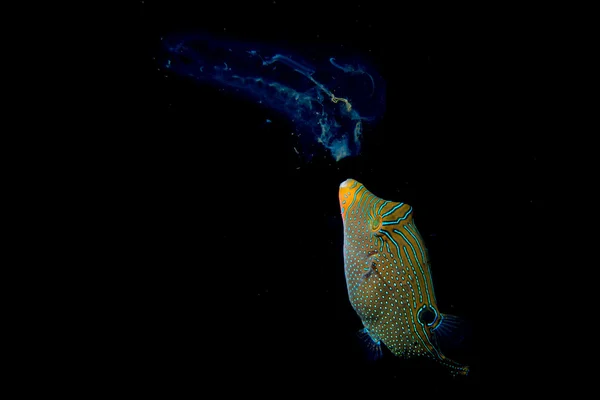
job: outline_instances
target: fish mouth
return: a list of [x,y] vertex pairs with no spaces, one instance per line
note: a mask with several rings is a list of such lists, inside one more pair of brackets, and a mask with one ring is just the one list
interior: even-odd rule
[[340,188],[344,188],[350,186],[354,180],[352,179],[348,179],[344,181],[340,184]]

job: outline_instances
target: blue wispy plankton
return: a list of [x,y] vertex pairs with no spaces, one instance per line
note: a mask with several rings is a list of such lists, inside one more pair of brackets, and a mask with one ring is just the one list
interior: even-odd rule
[[230,40],[202,34],[170,35],[161,39],[163,51],[162,66],[177,74],[190,78],[195,81],[224,88],[232,88],[232,94],[243,97],[276,112],[289,120],[303,143],[304,155],[310,158],[312,149],[316,144],[327,149],[335,160],[359,154],[363,135],[366,125],[372,125],[383,116],[385,109],[385,83],[374,67],[367,67],[364,57],[356,59],[357,52],[348,52],[338,45],[317,50],[312,46],[305,46],[301,49],[292,49],[288,43],[285,48],[270,46],[265,43],[254,43]]

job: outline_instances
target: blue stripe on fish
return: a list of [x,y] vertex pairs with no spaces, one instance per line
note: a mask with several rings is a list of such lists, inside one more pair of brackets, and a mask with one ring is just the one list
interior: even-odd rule
[[399,203],[399,204],[386,213],[381,216],[384,217],[385,217],[391,214],[399,208],[403,206],[405,204],[403,203]]
[[[422,266],[421,265],[418,257],[413,246],[400,231],[394,229],[393,232],[398,234],[403,238],[406,243],[408,243],[412,251],[420,271],[422,277],[425,278],[426,276]],[[429,300],[429,303],[431,303],[431,296],[430,296],[427,282],[424,282],[424,285],[427,296]],[[408,255],[407,253],[407,257],[409,257]],[[412,267],[412,262],[411,265]]]
[[401,217],[394,221],[387,221],[382,224],[384,225],[394,225],[398,224],[402,221],[406,220],[409,216],[412,211],[412,208],[410,208],[406,214],[402,217]]

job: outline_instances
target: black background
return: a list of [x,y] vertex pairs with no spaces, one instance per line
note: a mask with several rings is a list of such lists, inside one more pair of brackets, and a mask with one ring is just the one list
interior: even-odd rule
[[[523,316],[515,315],[514,298],[497,298],[508,290],[520,293],[519,285],[494,289],[493,285],[513,285],[519,270],[508,266],[532,263],[532,234],[541,203],[537,195],[539,153],[529,127],[499,118],[499,114],[520,113],[525,102],[521,97],[509,104],[495,96],[515,75],[512,63],[523,65],[525,75],[530,68],[519,50],[507,59],[471,30],[462,30],[458,24],[417,23],[379,3],[345,2],[328,7],[304,2],[255,2],[245,5],[141,1],[133,25],[136,33],[130,47],[136,58],[128,68],[126,97],[128,118],[120,148],[119,212],[123,217],[119,234],[130,257],[121,277],[129,299],[123,307],[130,334],[124,335],[123,344],[134,377],[140,376],[148,386],[167,379],[177,385],[221,388],[224,392],[255,390],[278,393],[283,383],[287,389],[328,387],[335,390],[430,391],[455,387],[472,390],[493,373],[510,370],[511,353],[497,354],[500,348],[513,349],[495,332],[512,332]],[[337,43],[369,53],[387,84],[387,109],[383,120],[365,140],[361,155],[337,161],[321,155],[305,163],[293,150],[295,143],[283,118],[212,87],[203,87],[164,71],[154,58],[160,50],[160,38],[176,31],[199,31],[267,42],[273,40]],[[473,333],[462,348],[446,354],[472,367],[470,376],[454,378],[434,363],[400,360],[389,353],[375,365],[364,360],[355,335],[361,325],[348,300],[343,273],[342,228],[337,197],[339,183],[348,178],[357,179],[378,197],[410,204],[431,255],[433,280],[440,310],[468,319]],[[503,309],[515,320],[497,315]]]

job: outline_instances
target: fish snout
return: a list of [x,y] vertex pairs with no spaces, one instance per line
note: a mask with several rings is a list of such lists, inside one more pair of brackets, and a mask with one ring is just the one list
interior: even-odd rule
[[353,182],[355,182],[355,180],[351,179],[347,179],[340,184],[340,189],[350,187]]
[[340,206],[342,217],[345,217],[345,212],[348,208],[351,203],[357,188],[361,185],[353,179],[347,179],[340,184],[339,191],[339,196]]
[[352,183],[357,182],[353,179],[346,179],[345,181],[340,184],[339,198],[340,200],[340,207],[342,212],[342,216],[344,214],[344,210],[348,208],[348,204],[350,204],[348,201],[350,198]]

